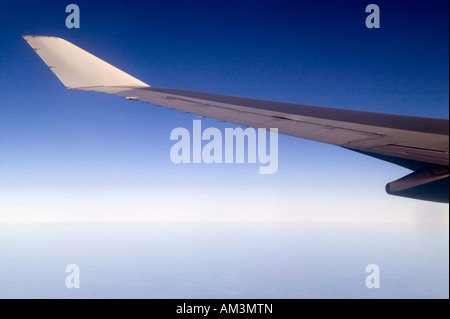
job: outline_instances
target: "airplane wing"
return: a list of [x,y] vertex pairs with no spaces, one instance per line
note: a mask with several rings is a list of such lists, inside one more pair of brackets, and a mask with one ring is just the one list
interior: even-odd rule
[[263,100],[209,93],[163,88],[152,87],[65,40],[60,38],[48,36],[22,36],[68,89],[94,91],[117,95],[132,100],[137,100],[207,117],[256,128],[277,128],[280,133],[339,146],[371,156],[411,169],[412,173],[386,185],[387,194],[445,203],[449,203],[449,119],[438,119],[340,109]]

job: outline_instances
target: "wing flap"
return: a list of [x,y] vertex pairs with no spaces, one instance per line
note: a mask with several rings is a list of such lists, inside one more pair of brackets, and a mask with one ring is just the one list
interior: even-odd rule
[[[448,166],[449,156],[448,120],[415,117],[387,114],[381,114],[381,118],[385,115],[390,127],[381,126],[380,113],[365,112],[339,109],[332,109],[328,113],[329,108],[311,106],[273,101],[262,101],[266,103],[270,102],[270,108],[265,105],[261,105],[261,100],[236,97],[232,97],[232,104],[229,96],[207,93],[150,87],[146,88],[117,90],[114,94],[125,97],[132,96],[136,99],[186,112],[247,126],[262,128],[278,128],[280,133],[344,147],[355,150],[439,165]],[[287,106],[295,111],[286,114]],[[397,119],[399,128],[394,127]],[[353,119],[344,121],[339,118]]]

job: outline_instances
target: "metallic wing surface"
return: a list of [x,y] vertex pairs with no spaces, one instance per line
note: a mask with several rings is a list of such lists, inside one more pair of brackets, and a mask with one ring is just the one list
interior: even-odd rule
[[449,203],[449,119],[439,119],[332,108],[264,100],[184,90],[152,87],[65,40],[60,38],[48,36],[25,36],[23,37],[65,86],[70,89],[101,92],[120,96],[220,120],[256,128],[277,128],[280,133],[339,146],[390,162],[411,169],[412,173],[400,179],[387,184],[385,189],[389,194],[431,201]]

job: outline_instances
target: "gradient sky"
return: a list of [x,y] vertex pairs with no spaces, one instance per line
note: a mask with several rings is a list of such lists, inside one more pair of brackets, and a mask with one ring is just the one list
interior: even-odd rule
[[[381,8],[381,29],[365,28],[365,8],[369,1],[102,1],[75,1],[81,12],[81,29],[67,29],[65,8],[69,1],[5,1],[0,4],[0,222],[11,235],[11,224],[47,223],[160,222],[272,222],[331,223],[337,228],[355,224],[378,227],[389,224],[390,236],[406,225],[440,234],[439,258],[446,254],[447,262],[439,268],[447,271],[447,298],[448,294],[448,205],[388,196],[384,190],[385,184],[408,174],[406,169],[337,147],[287,136],[279,135],[279,168],[275,175],[258,175],[259,164],[172,164],[168,153],[174,142],[169,140],[170,131],[177,127],[191,128],[196,116],[100,93],[67,90],[20,36],[26,34],[62,37],[152,86],[192,90],[331,107],[449,119],[449,15],[448,1],[373,1]],[[222,130],[236,125],[202,118],[202,127],[216,127]]]

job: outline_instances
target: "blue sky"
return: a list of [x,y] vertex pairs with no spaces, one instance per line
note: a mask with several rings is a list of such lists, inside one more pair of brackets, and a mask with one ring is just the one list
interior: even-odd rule
[[[381,11],[381,29],[367,29],[364,24],[367,1],[208,1],[94,1],[76,1],[81,10],[81,28],[68,30],[65,25],[67,1],[2,1],[0,8],[0,222],[3,226],[32,223],[179,222],[261,222],[332,223],[331,232],[337,234],[350,224],[385,228],[391,237],[406,224],[421,233],[434,229],[447,244],[436,245],[447,249],[435,251],[437,257],[448,256],[448,205],[424,202],[389,196],[384,191],[385,184],[408,174],[406,169],[333,146],[279,135],[279,171],[273,175],[258,175],[258,164],[196,164],[176,165],[170,161],[169,153],[173,143],[169,138],[171,130],[177,127],[191,128],[196,116],[98,93],[66,90],[22,38],[23,34],[50,35],[64,38],[152,86],[202,91],[322,106],[429,117],[448,118],[449,92],[448,1],[377,1]],[[223,129],[235,125],[202,118],[202,126]],[[436,273],[447,273],[447,298],[448,294],[448,258]],[[398,243],[398,249],[407,249],[403,241]],[[399,257],[398,264],[406,262]]]

